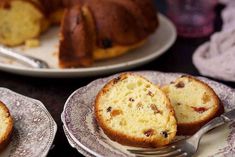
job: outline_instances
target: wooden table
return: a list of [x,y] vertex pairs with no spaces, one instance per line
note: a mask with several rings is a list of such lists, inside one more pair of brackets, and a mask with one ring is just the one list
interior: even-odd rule
[[[63,131],[62,126],[61,118],[60,118],[63,107],[66,100],[73,91],[81,87],[86,85],[90,82],[100,77],[81,78],[65,79],[55,79],[39,78],[27,77],[11,74],[0,72],[0,86],[5,87],[14,91],[22,94],[42,101],[51,114],[55,120],[58,126],[58,130],[54,142],[55,147],[49,152],[48,156],[57,157],[59,156],[64,157],[72,157],[79,156],[79,153],[69,145]],[[175,44],[163,55],[159,58],[146,65],[132,69],[133,71],[144,70],[154,70],[166,72],[181,72],[190,74],[195,75],[199,75],[198,71],[195,68],[192,63],[192,55],[195,49],[201,44],[209,39],[209,36],[204,38],[196,39],[190,39],[178,38]],[[216,30],[220,30],[221,22],[219,15],[215,22]],[[216,81],[226,84],[231,87],[235,88],[235,83],[229,82]],[[222,8],[220,5],[217,9],[218,15]]]

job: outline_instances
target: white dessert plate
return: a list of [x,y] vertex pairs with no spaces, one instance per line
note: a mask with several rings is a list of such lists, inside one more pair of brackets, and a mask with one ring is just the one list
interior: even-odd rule
[[[92,82],[86,86],[79,89],[74,92],[68,99],[65,104],[64,109],[61,116],[64,127],[64,130],[67,138],[72,147],[76,148],[79,152],[86,156],[103,156],[108,157],[113,156],[118,157],[131,156],[135,156],[127,151],[128,147],[117,143],[111,140],[104,134],[102,130],[97,124],[94,114],[94,101],[97,94],[102,87],[111,79],[119,75],[115,75],[110,77],[106,78],[99,79]],[[209,132],[202,138],[196,157],[202,156],[205,157],[230,156],[234,156],[235,152],[235,123],[231,123],[215,129]],[[228,87],[224,85],[210,80],[205,78],[200,77],[200,79],[210,85],[215,91],[218,95],[224,105],[226,111],[228,111],[235,108],[235,90]],[[145,71],[141,72],[136,72],[138,73],[156,84],[161,84],[159,85],[167,84],[174,80],[182,75],[178,73],[164,73],[152,71]],[[182,138],[181,136],[176,138]]]
[[58,40],[59,28],[53,28],[46,33],[41,37],[41,46],[34,48],[29,48],[21,47],[15,48],[16,51],[44,60],[49,64],[51,68],[49,69],[33,69],[20,64],[12,60],[7,59],[0,57],[0,70],[22,75],[42,77],[76,77],[95,76],[107,73],[113,73],[115,72],[133,68],[141,65],[145,63],[149,62],[158,57],[169,49],[174,42],[176,38],[176,32],[175,28],[171,22],[163,15],[159,14],[159,19],[160,25],[156,32],[150,36],[148,40],[143,47],[139,48],[119,57],[103,61],[97,62],[92,66],[87,68],[59,69],[58,64]]
[[0,101],[6,104],[13,118],[14,122],[14,129],[10,143],[4,151],[0,153],[0,157],[46,157],[51,147],[57,130],[57,126],[55,122],[47,110],[44,106],[40,101],[23,96],[12,91],[4,88],[0,88]]

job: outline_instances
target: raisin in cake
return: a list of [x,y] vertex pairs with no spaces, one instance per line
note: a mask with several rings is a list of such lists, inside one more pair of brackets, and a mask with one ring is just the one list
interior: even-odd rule
[[4,149],[7,145],[9,143],[11,134],[13,130],[13,120],[9,112],[9,111],[5,105],[0,101],[0,151]]
[[176,124],[176,120],[174,116],[174,111],[168,99],[164,93],[155,85],[150,82],[141,76],[134,74],[129,73],[125,73],[107,83],[99,93],[96,98],[95,105],[95,112],[97,121],[99,125],[103,130],[105,134],[113,140],[125,145],[145,147],[153,147],[162,146],[170,143],[175,136],[177,127]]
[[220,103],[220,101],[213,89],[203,82],[197,79],[190,76],[183,76],[179,78],[174,82],[171,82],[171,84],[163,87],[163,90],[169,98],[174,108],[177,121],[178,129],[177,135],[189,135],[193,134],[198,130],[206,123],[210,120],[219,115],[223,112],[223,107]]

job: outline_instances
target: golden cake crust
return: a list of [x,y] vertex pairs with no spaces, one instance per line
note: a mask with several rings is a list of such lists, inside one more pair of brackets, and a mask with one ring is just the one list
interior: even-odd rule
[[[215,101],[213,110],[209,113],[207,115],[204,119],[199,120],[199,119],[189,123],[179,122],[179,116],[177,126],[178,126],[177,135],[192,135],[197,132],[200,128],[212,119],[220,115],[224,112],[224,108],[217,95],[211,87],[204,82],[194,77],[186,75],[183,75],[174,82],[171,83],[171,85],[167,85],[162,88],[165,93],[169,96],[168,94],[169,90],[168,87],[172,85],[177,85],[182,79],[186,79],[190,81],[194,81],[198,83],[204,87],[208,93],[210,93],[212,99]],[[203,106],[198,108],[194,108],[196,109],[194,110],[199,112],[204,110]],[[174,107],[173,103],[172,104]],[[175,106],[177,106],[176,104]]]
[[[1,111],[5,114],[4,115],[0,115],[1,116],[5,116],[2,118],[6,120],[6,124],[4,125],[7,125],[6,129],[2,131],[4,132],[0,133],[0,152],[7,146],[10,141],[11,135],[13,131],[13,120],[7,107],[0,101],[0,113]],[[1,121],[0,123],[2,123]]]
[[[162,138],[157,139],[153,140],[154,139],[149,140],[145,138],[134,137],[128,134],[123,133],[119,132],[116,131],[107,126],[107,125],[102,116],[99,112],[100,105],[102,105],[99,102],[100,97],[101,97],[107,93],[116,83],[125,79],[130,75],[140,77],[144,79],[143,77],[135,74],[129,73],[125,73],[123,74],[122,74],[118,77],[112,80],[106,84],[98,94],[95,101],[95,113],[96,119],[99,125],[107,136],[111,139],[125,145],[141,147],[154,147],[163,146],[169,144],[176,134],[176,121],[173,122],[172,127],[174,131],[170,134],[168,135],[170,136],[167,140]],[[163,94],[165,96],[166,106],[169,111],[170,114],[169,117],[174,117],[174,111],[172,107],[168,98]],[[148,81],[149,80],[146,80],[150,83],[152,83]]]

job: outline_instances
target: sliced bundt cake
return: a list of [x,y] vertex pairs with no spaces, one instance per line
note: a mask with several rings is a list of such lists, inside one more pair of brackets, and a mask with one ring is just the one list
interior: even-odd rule
[[198,130],[206,123],[210,120],[219,115],[223,112],[223,108],[218,97],[211,87],[210,87],[205,83],[197,79],[190,76],[183,76],[179,78],[174,82],[169,85],[167,85],[162,88],[163,90],[169,98],[174,108],[177,121],[178,128],[177,135],[189,135],[193,134]]
[[0,151],[4,149],[6,147],[10,140],[11,134],[13,130],[13,120],[9,112],[9,111],[5,105],[0,101]]
[[30,39],[38,37],[40,34],[48,28],[49,24],[45,17],[45,15],[42,10],[42,7],[37,3],[33,1],[25,0],[1,0],[0,3],[0,43],[10,46],[15,46],[23,43]]
[[158,87],[139,75],[128,73],[123,74],[107,83],[99,93],[96,98],[95,105],[95,113],[97,121],[99,125],[103,130],[105,134],[113,140],[126,145],[145,147],[153,147],[162,146],[170,143],[175,136],[177,127],[173,109],[167,97]]
[[59,55],[60,66],[65,68],[83,66],[89,66],[93,61],[111,58],[118,56],[138,47],[142,46],[145,42],[147,37],[155,31],[158,25],[158,20],[156,14],[156,10],[154,7],[153,1],[149,0],[142,1],[136,0],[85,0],[87,1],[79,0],[70,0],[65,3],[67,8],[61,26],[61,35]]
[[52,24],[61,24],[59,51],[58,59],[60,67],[65,68],[90,66],[94,61],[111,58],[121,55],[144,44],[148,36],[154,32],[158,26],[158,20],[154,6],[153,0],[79,0],[0,0],[0,43],[9,46],[16,46],[24,43],[28,40],[36,38],[40,36],[42,32],[46,31]]

